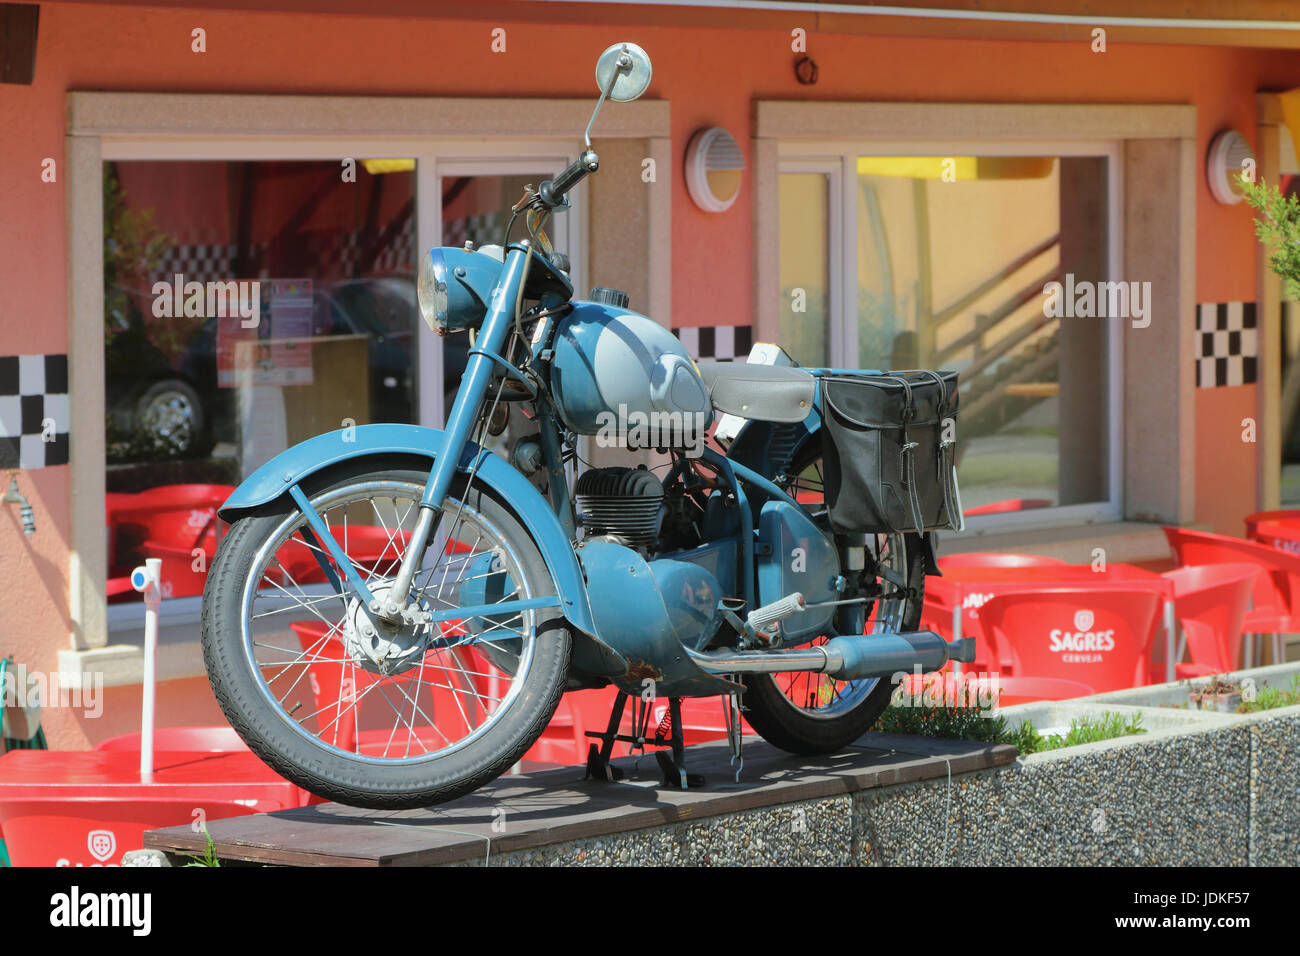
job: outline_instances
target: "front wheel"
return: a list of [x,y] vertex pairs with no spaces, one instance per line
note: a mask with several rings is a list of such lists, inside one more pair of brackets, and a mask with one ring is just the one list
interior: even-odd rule
[[[748,723],[768,742],[791,753],[806,755],[824,754],[840,750],[866,733],[888,706],[894,688],[889,681],[877,678],[843,681],[817,672],[793,672],[747,676],[744,698]],[[868,547],[874,558],[883,595],[873,605],[866,626],[868,634],[916,630],[921,616],[925,569],[924,543],[917,534],[868,535]],[[787,474],[787,491],[825,527],[826,523],[821,443],[815,435],[795,456]],[[820,635],[802,646],[824,644],[829,638]]]
[[[571,635],[555,607],[484,613],[377,630],[346,586],[341,595],[331,582],[342,570],[311,533],[301,512],[285,498],[233,523],[211,568],[203,598],[202,638],[209,679],[226,716],[253,751],[280,774],[322,798],[367,808],[394,809],[427,806],[455,798],[495,778],[515,764],[540,735],[556,708],[570,661]],[[417,609],[434,612],[550,596],[556,592],[544,560],[519,520],[503,503],[459,479],[442,507],[429,547],[409,593]],[[407,460],[349,462],[303,483],[303,490],[373,595],[386,600],[415,522],[428,471]]]

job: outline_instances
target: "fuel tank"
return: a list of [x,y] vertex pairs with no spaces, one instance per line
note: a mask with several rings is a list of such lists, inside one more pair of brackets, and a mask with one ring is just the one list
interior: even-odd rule
[[[617,437],[642,447],[682,447],[700,440],[712,418],[712,406],[705,386],[688,352],[671,332],[647,316],[612,305],[579,301],[557,327],[549,381],[562,421],[577,434]],[[663,440],[665,436],[687,438],[683,441]],[[639,429],[644,438],[637,441]]]

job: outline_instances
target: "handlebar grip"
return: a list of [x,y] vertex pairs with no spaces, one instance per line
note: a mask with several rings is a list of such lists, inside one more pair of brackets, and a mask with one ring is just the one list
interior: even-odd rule
[[567,167],[552,180],[544,181],[539,188],[539,196],[546,205],[553,208],[564,204],[566,194],[584,178],[598,169],[599,161],[597,154],[592,149],[586,149],[575,162]]

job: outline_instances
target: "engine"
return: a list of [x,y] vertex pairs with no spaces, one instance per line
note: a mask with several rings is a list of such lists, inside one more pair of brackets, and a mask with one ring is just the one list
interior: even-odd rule
[[607,536],[642,551],[656,549],[665,516],[663,487],[653,473],[647,470],[621,467],[609,467],[589,470],[580,475],[575,485],[575,504],[578,517],[588,537]]
[[687,550],[702,544],[701,530],[705,519],[704,509],[684,490],[680,481],[672,483],[666,490],[654,474],[643,466],[638,468],[610,467],[589,470],[578,477],[575,488],[575,508],[588,538],[601,537],[611,538],[646,554]]

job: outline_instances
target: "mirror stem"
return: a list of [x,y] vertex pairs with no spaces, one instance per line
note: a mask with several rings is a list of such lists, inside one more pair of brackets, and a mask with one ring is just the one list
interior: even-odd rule
[[627,52],[623,52],[620,56],[616,67],[600,96],[584,133],[585,146],[590,149],[591,145],[590,133],[601,107],[612,90],[615,83],[620,76],[631,71],[633,64],[632,58]]

